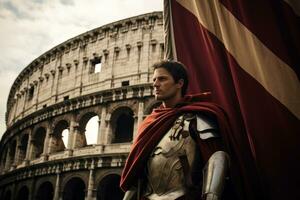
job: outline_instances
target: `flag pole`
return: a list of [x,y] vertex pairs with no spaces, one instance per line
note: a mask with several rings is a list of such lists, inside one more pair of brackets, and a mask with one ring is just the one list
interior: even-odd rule
[[164,0],[164,31],[165,49],[165,53],[164,58],[170,60],[177,60],[176,48],[174,39],[173,24],[171,6],[171,0]]

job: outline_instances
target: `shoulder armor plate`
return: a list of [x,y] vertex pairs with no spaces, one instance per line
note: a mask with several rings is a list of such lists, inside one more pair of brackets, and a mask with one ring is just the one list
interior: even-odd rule
[[197,114],[196,117],[197,126],[197,130],[201,139],[205,140],[206,139],[217,137],[219,137],[218,131],[218,127],[216,122],[212,119],[206,116],[201,114]]

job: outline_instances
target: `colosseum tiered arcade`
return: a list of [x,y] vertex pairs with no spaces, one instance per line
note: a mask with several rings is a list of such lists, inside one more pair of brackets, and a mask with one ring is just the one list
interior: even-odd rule
[[[92,30],[75,37],[51,49],[30,63],[18,76],[12,86],[9,94],[6,117],[7,129],[1,140],[0,147],[0,199],[13,200],[41,199],[45,200],[72,199],[120,199],[123,194],[118,187],[121,170],[136,132],[136,128],[143,119],[157,104],[153,98],[151,83],[152,72],[151,67],[153,63],[162,59],[164,54],[163,33],[163,20],[161,12],[155,12],[115,22]],[[93,143],[87,142],[86,131],[86,125],[93,117],[98,117],[98,131],[96,139]],[[69,138],[65,142],[62,137]]]

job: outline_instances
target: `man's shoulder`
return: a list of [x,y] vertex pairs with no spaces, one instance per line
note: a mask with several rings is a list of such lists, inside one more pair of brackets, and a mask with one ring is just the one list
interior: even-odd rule
[[204,140],[207,139],[217,137],[219,137],[219,128],[216,119],[210,116],[206,115],[202,113],[186,113],[182,115],[185,121],[188,121],[189,127],[189,129],[199,134],[200,138]]

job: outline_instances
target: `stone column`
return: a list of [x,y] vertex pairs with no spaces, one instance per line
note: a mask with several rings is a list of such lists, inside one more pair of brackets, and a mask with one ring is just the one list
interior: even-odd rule
[[106,131],[105,132],[106,118],[106,109],[107,109],[105,105],[102,108],[100,122],[98,130],[97,144],[104,144],[105,139],[105,135]]
[[28,159],[29,161],[35,158],[35,152],[36,154],[35,149],[35,145],[34,147],[35,138],[34,140],[33,136],[29,142],[30,146],[29,144],[30,149],[29,147],[29,152]]
[[16,114],[18,109],[18,106],[21,95],[18,93],[17,96],[15,103],[14,117],[15,118],[16,118]]
[[132,140],[136,137],[138,128],[138,115],[134,115],[133,118],[134,119],[133,126]]
[[[24,116],[24,112],[26,107],[26,103],[27,97],[28,89],[26,86],[26,90],[24,87],[24,98],[22,112],[21,111],[22,114],[22,118]],[[27,80],[27,86],[28,84],[28,78]]]
[[14,161],[13,166],[16,167],[20,162],[20,147],[21,149],[20,139],[21,138],[17,137],[16,142],[16,147]]
[[86,146],[86,141],[84,133],[86,131],[82,130],[81,129],[81,128],[78,123],[73,126],[73,145],[72,149],[78,148]]
[[95,188],[94,190],[95,184],[95,178],[94,169],[95,167],[94,160],[92,160],[91,167],[90,166],[89,180],[88,184],[87,195],[86,200],[96,200],[96,197],[94,195]]
[[34,178],[28,188],[29,190],[28,199],[36,199],[35,196],[37,194],[34,194],[36,184],[36,180]]
[[5,160],[4,156],[6,156],[2,154],[0,157],[1,157],[0,164],[0,175],[4,173],[5,167],[5,162],[4,158]]
[[7,150],[5,164],[4,168],[5,170],[9,170],[11,162],[10,154],[11,150],[10,146]]
[[55,187],[53,200],[59,200],[60,198],[60,174],[59,170],[57,170],[56,181]]
[[51,91],[51,104],[52,104],[56,103],[57,99],[57,95],[58,79],[59,74],[56,74],[56,70],[51,70],[50,72],[52,76]]
[[112,142],[112,128],[110,123],[111,117],[112,116],[108,113],[106,116],[104,121],[106,121],[103,123],[107,124],[105,128],[103,130],[104,134],[103,135],[104,140],[103,138],[103,143],[104,145],[109,144]]
[[38,107],[38,99],[39,95],[40,85],[38,82],[39,81],[34,81],[34,86],[36,89],[36,94],[33,100],[35,105],[35,108],[37,111]]
[[144,112],[144,102],[142,101],[140,101],[138,105],[138,109],[137,124],[135,128],[134,127],[134,131],[133,140],[136,136],[138,127],[139,127],[143,120]]
[[76,126],[77,128],[78,124],[75,120],[75,118],[73,115],[72,118],[70,122],[69,134],[68,139],[68,143],[67,148],[69,149],[73,149],[74,145],[75,129]]
[[45,159],[43,160],[48,160],[49,152],[50,154],[49,148],[49,144],[50,136],[52,131],[51,128],[53,127],[49,126],[48,127],[46,130],[46,136],[44,142],[42,157]]
[[45,151],[49,154],[50,154],[52,153],[54,149],[53,144],[55,139],[54,136],[53,129],[52,131],[51,127],[49,133],[48,132],[48,131],[46,132],[50,135],[48,137],[48,144],[46,148],[47,148],[47,151]]
[[30,130],[30,133],[28,135],[28,140],[25,159],[25,164],[28,165],[31,158],[33,146],[32,135],[32,130]]
[[13,184],[11,196],[11,199],[16,199],[17,197],[17,182],[15,181],[14,180]]

